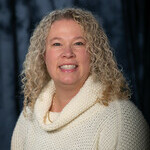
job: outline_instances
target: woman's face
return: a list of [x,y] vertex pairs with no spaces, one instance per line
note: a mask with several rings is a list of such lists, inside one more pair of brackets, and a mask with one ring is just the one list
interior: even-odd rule
[[87,44],[83,34],[83,31],[80,25],[76,22],[72,20],[62,19],[63,20],[56,21],[51,25],[46,42],[45,62],[50,76],[53,79],[56,86],[76,86],[80,88],[82,86],[89,75],[90,69],[90,58],[89,54],[86,49],[86,44]]

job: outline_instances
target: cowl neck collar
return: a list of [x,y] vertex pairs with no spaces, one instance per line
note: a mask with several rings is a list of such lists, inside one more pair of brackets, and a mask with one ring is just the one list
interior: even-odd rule
[[54,82],[53,80],[49,81],[48,83],[43,89],[36,101],[34,108],[34,112],[35,116],[38,121],[41,128],[47,131],[52,131],[57,129],[67,124],[89,108],[93,105],[94,105],[98,97],[100,97],[100,96],[102,92],[102,87],[100,83],[98,82],[94,82],[91,76],[86,80],[86,81],[83,86],[79,91],[72,99],[64,108],[61,112],[58,118],[53,122],[48,122],[44,123],[44,118],[51,105],[52,99],[52,97],[55,91],[55,87]]

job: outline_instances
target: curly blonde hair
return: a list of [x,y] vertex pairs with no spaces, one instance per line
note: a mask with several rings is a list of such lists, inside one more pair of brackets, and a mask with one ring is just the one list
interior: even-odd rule
[[24,63],[24,69],[22,73],[22,78],[24,97],[24,109],[27,105],[31,110],[33,110],[35,102],[42,89],[45,85],[51,78],[48,73],[46,67],[44,60],[45,47],[46,43],[46,39],[50,28],[53,22],[57,20],[66,19],[72,19],[78,23],[83,28],[87,42],[87,49],[91,57],[90,72],[93,77],[96,81],[100,81],[105,87],[103,93],[103,97],[98,101],[106,105],[115,98],[122,99],[128,99],[130,96],[130,90],[127,83],[120,70],[118,69],[117,64],[110,47],[107,37],[102,28],[91,13],[87,11],[81,9],[75,8],[66,8],[68,9],[56,10],[52,12],[43,18],[37,27],[34,31],[33,35],[30,40],[29,50]]

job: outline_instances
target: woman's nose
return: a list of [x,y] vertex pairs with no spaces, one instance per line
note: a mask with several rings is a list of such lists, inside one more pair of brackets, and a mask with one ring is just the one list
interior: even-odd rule
[[63,48],[62,57],[70,58],[75,57],[75,55],[73,49],[71,45],[67,45],[69,46],[66,46]]

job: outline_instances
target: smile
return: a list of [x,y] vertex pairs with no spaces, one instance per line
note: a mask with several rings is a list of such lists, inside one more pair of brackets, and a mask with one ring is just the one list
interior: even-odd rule
[[63,65],[59,67],[62,69],[64,69],[68,70],[77,68],[77,65]]

